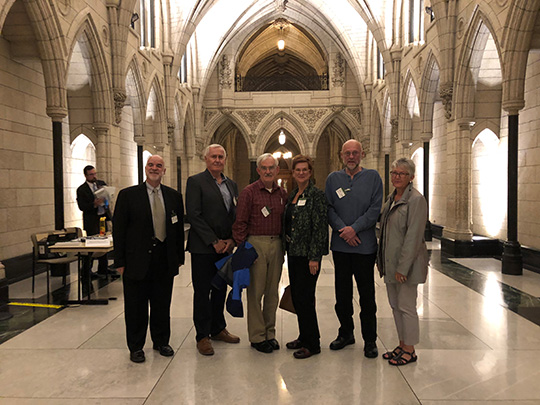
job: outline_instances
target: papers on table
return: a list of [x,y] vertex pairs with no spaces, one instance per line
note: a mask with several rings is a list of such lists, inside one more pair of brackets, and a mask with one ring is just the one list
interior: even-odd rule
[[108,235],[110,236],[105,236],[101,237],[99,236],[87,237],[85,242],[85,246],[88,247],[110,247],[112,244],[112,236]]

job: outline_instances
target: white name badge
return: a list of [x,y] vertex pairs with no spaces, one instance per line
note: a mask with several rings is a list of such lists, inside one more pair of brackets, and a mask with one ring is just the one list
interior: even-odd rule
[[176,224],[178,222],[178,218],[177,215],[175,215],[171,217],[171,220],[172,224]]
[[346,194],[344,190],[341,187],[336,190],[336,193],[339,199],[343,198],[345,195]]
[[261,211],[264,217],[266,217],[271,214],[270,213],[269,209],[266,206],[262,208]]
[[306,205],[306,201],[308,200],[304,199],[299,199],[297,203],[297,206],[302,207]]

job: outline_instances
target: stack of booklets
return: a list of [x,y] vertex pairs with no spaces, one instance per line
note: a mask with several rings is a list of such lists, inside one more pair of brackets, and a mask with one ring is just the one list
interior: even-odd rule
[[85,246],[88,247],[108,247],[112,246],[112,236],[108,235],[110,236],[95,236],[87,237],[85,242]]

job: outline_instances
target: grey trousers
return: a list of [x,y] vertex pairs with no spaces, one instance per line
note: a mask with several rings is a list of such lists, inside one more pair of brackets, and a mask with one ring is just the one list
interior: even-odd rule
[[418,284],[412,284],[406,283],[402,284],[396,283],[386,283],[389,302],[393,312],[394,319],[398,334],[399,340],[404,342],[405,345],[415,345],[419,343],[419,319],[416,305]]

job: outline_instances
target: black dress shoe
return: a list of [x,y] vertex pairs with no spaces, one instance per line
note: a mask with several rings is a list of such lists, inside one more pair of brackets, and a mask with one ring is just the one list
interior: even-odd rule
[[296,339],[292,341],[287,343],[286,344],[287,349],[296,350],[300,349],[303,347],[304,347],[302,342],[298,339]]
[[280,348],[280,346],[277,340],[275,338],[273,339],[267,340],[268,344],[272,347],[273,350],[279,350]]
[[138,351],[131,352],[130,355],[130,360],[133,362],[137,363],[141,363],[145,361],[145,355],[143,350],[136,350]]
[[293,353],[293,356],[297,359],[303,359],[311,357],[313,355],[318,354],[321,352],[320,348],[312,350],[306,349],[308,348],[303,347]]
[[158,350],[161,356],[169,357],[174,355],[174,351],[170,345],[161,345],[163,346],[154,345],[153,348],[154,350]]
[[273,352],[273,348],[272,347],[268,341],[261,341],[263,342],[255,343],[251,343],[251,346],[257,350],[257,351],[265,353],[269,353]]
[[332,342],[331,341],[330,348],[332,350],[340,350],[344,348],[345,346],[356,343],[355,342],[355,340],[354,336],[345,337],[339,336]]
[[376,343],[377,342],[366,342],[364,348],[364,356],[368,358],[374,358],[378,357],[378,349]]
[[92,280],[101,279],[105,279],[107,276],[103,274],[99,273],[96,273],[92,272],[91,274],[91,278]]

